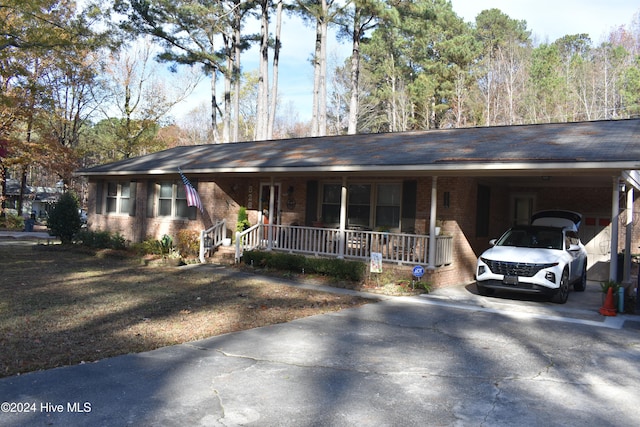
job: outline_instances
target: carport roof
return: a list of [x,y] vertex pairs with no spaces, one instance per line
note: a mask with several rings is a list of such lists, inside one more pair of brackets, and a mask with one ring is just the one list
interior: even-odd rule
[[177,147],[159,152],[77,171],[80,176],[156,175],[175,174],[178,168],[190,174],[251,173],[323,174],[392,173],[478,175],[567,173],[572,174],[607,174],[640,169],[640,119],[469,128],[374,134],[348,135]]

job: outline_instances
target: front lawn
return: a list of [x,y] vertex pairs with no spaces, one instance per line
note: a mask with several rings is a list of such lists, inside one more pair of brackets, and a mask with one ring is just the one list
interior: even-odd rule
[[283,285],[275,285],[256,277],[246,278],[233,269],[215,269],[209,266],[143,266],[137,257],[100,256],[110,252],[81,251],[61,246],[0,245],[0,376],[8,376],[31,371],[93,361],[121,354],[146,351],[165,346],[193,341],[208,337],[277,323],[363,304],[367,299],[306,290]]

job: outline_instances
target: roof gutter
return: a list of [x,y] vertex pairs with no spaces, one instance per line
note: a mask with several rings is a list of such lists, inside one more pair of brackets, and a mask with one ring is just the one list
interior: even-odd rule
[[[183,172],[194,174],[308,174],[327,173],[331,174],[344,173],[361,174],[365,173],[382,174],[395,174],[403,172],[408,172],[419,175],[506,175],[512,175],[516,172],[523,175],[540,175],[541,170],[546,173],[597,174],[619,174],[623,171],[640,169],[640,164],[636,162],[554,162],[548,163],[534,162],[467,163],[463,162],[432,165],[389,165],[385,166],[375,165],[346,165],[297,167],[293,166],[263,167],[258,166],[209,168],[203,169],[195,168],[191,169],[188,165],[182,167]],[[177,170],[171,169],[155,169],[146,171],[136,170],[94,171],[87,170],[74,172],[74,176],[118,176],[149,175],[156,176],[177,174]]]

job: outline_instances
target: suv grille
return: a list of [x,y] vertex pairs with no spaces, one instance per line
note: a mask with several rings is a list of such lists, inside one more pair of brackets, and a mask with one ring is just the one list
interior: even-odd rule
[[531,263],[511,262],[495,261],[484,258],[482,260],[494,274],[509,276],[532,277],[542,269],[551,267],[557,265],[557,263],[551,263],[541,264]]

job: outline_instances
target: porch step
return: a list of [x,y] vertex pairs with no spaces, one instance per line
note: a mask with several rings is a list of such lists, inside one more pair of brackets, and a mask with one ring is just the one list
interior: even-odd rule
[[235,246],[218,246],[214,251],[210,257],[208,258],[208,262],[220,263],[229,264],[235,264]]

